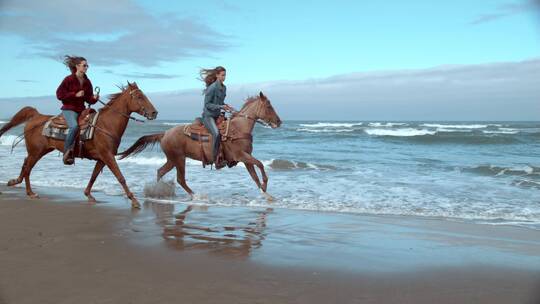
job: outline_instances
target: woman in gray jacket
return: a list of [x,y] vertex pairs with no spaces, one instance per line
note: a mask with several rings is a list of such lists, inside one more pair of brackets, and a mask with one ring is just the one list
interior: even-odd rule
[[217,159],[221,137],[215,120],[221,115],[221,110],[228,111],[233,110],[229,105],[224,103],[224,100],[226,96],[226,87],[223,83],[226,77],[226,71],[224,67],[219,66],[213,69],[202,69],[200,74],[206,85],[205,93],[204,106],[202,116],[203,123],[212,135],[213,142],[212,145],[213,149],[212,152],[214,165],[218,166]]

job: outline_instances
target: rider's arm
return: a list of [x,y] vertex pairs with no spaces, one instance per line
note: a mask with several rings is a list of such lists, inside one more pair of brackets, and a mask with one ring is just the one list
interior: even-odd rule
[[56,94],[58,99],[62,101],[70,101],[76,98],[76,91],[73,92],[69,91],[68,78],[67,76],[62,82],[57,89]]

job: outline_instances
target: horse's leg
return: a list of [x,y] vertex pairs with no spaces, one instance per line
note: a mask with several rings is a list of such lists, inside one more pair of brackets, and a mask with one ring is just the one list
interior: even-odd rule
[[27,165],[27,161],[28,157],[27,156],[24,160],[23,165],[21,168],[21,170],[20,174],[18,178],[9,180],[7,184],[7,186],[14,186],[23,182],[25,169]]
[[87,196],[89,202],[96,202],[95,198],[91,195],[91,190],[95,181],[102,170],[105,164],[101,161],[97,161],[90,180],[85,190],[84,191],[85,196]]
[[258,188],[262,190],[261,188],[261,184],[259,180],[258,176],[254,168],[254,165],[250,163],[244,162],[246,168],[248,172],[254,181],[257,185]]
[[26,160],[26,165],[24,169],[24,176],[26,188],[27,195],[31,198],[40,198],[37,194],[33,192],[31,187],[30,178],[31,171],[35,165],[43,156],[52,151],[52,149],[48,149],[43,151],[42,152],[41,150],[39,154],[29,154]]
[[[268,178],[264,169],[264,165],[257,159],[248,153],[244,152],[240,160],[245,164],[246,168],[254,181],[265,196],[267,200],[273,200],[273,197],[269,195],[266,191],[267,188]],[[254,165],[258,167],[261,172],[263,183],[261,184],[259,180],[258,176],[254,168]]]
[[177,181],[182,187],[191,197],[193,200],[194,194],[194,192],[189,187],[186,182],[185,177],[185,157],[179,157],[176,161],[177,177]]
[[102,160],[107,166],[115,176],[120,184],[121,184],[128,198],[131,200],[132,208],[140,209],[140,205],[138,201],[135,197],[134,195],[129,189],[127,185],[124,177],[121,172],[115,158],[111,155],[106,157]]
[[167,173],[173,168],[174,168],[174,163],[172,162],[167,158],[167,162],[160,168],[157,171],[157,181],[158,181]]

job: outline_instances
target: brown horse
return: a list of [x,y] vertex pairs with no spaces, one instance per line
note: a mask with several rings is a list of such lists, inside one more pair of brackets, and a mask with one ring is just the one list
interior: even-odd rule
[[[266,96],[262,92],[256,97],[248,98],[240,111],[233,114],[230,120],[230,136],[221,143],[228,163],[243,162],[250,175],[267,199],[272,200],[271,196],[266,193],[268,180],[263,164],[251,155],[253,149],[251,133],[257,120],[262,120],[273,128],[281,126],[281,121]],[[172,128],[163,133],[149,135],[141,137],[128,149],[120,154],[121,159],[141,152],[149,145],[153,145],[160,141],[161,147],[167,158],[166,163],[156,172],[158,181],[175,166],[177,171],[177,181],[193,199],[194,192],[187,186],[185,178],[185,167],[186,157],[204,162],[212,157],[211,148],[211,142],[203,142],[204,151],[201,147],[201,143],[184,134],[185,125],[180,125]],[[258,166],[262,176],[262,185],[259,179],[254,167]]]
[[[122,88],[121,92],[110,96],[110,101],[104,107],[99,110],[99,118],[96,124],[94,138],[85,142],[83,157],[89,159],[97,161],[90,180],[84,192],[89,201],[95,202],[95,198],[91,194],[91,189],[97,177],[105,165],[110,169],[122,186],[127,196],[131,201],[133,208],[140,208],[140,204],[128,187],[116,161],[115,156],[123,134],[127,126],[131,113],[135,112],[151,120],[157,118],[157,111],[149,100],[139,88],[136,83],[130,84],[128,81],[128,87]],[[24,134],[28,155],[25,159],[19,178],[8,181],[8,186],[14,186],[25,180],[27,195],[33,198],[38,198],[37,194],[33,192],[30,183],[30,173],[35,164],[46,154],[56,149],[62,151],[64,147],[64,141],[47,137],[42,134],[43,125],[53,116],[40,114],[35,108],[25,107],[18,112],[5,126],[0,129],[0,136],[15,126],[26,122]]]

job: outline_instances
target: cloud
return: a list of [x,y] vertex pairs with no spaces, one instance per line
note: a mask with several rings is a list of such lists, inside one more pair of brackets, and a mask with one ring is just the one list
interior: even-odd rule
[[152,73],[141,73],[137,72],[133,73],[117,73],[111,70],[105,70],[104,72],[108,74],[112,74],[125,77],[131,79],[172,79],[181,77],[181,75],[172,74]]
[[32,80],[20,79],[15,81],[18,81],[16,82],[31,83],[36,83],[39,81]]
[[[227,102],[239,109],[247,97],[262,91],[268,96],[282,119],[321,120],[421,120],[425,121],[448,120],[537,120],[540,107],[540,58],[517,62],[506,62],[472,65],[449,65],[425,69],[351,73],[324,78],[295,81],[279,81],[232,85],[228,85]],[[197,89],[147,94],[160,113],[159,119],[191,119],[201,115],[203,98],[202,87]],[[12,115],[24,105],[31,104],[49,111],[44,113],[52,114],[58,111],[53,97],[25,99],[0,99],[0,103],[7,116]]]
[[168,62],[200,56],[211,56],[231,46],[226,40],[230,37],[220,33],[195,18],[181,18],[174,14],[154,15],[148,12],[132,0],[106,1],[108,0],[78,1],[76,7],[71,0],[43,1],[38,0],[24,1],[12,1],[2,1],[0,15],[0,33],[22,37],[30,49],[31,54],[49,58],[58,59],[65,54],[81,54],[94,63],[100,65],[110,65],[128,63],[144,66],[155,66],[163,62]]
[[527,12],[533,10],[538,10],[540,6],[539,1],[533,0],[528,0],[518,3],[510,3],[499,5],[497,8],[498,13],[492,13],[482,14],[478,16],[468,24],[477,25],[497,20],[502,18],[521,13]]

